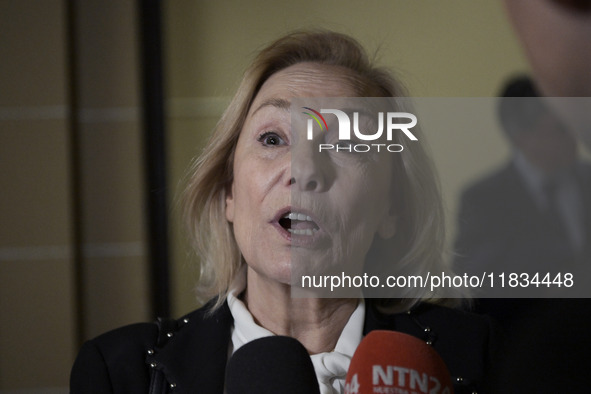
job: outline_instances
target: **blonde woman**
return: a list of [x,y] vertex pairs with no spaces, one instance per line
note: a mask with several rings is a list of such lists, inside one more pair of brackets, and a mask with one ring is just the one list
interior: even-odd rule
[[[430,161],[420,144],[409,144],[402,154],[385,155],[351,166],[343,165],[343,155],[318,158],[310,151],[303,152],[303,160],[296,159],[295,139],[291,129],[290,104],[299,97],[400,97],[406,94],[389,73],[372,65],[361,46],[350,37],[333,32],[298,32],[281,38],[262,50],[248,69],[237,92],[200,157],[194,162],[185,196],[185,218],[201,262],[200,294],[209,300],[204,307],[178,320],[170,333],[171,338],[156,349],[158,330],[155,324],[142,324],[120,329],[88,342],[81,351],[72,373],[72,392],[147,392],[151,384],[150,374],[158,373],[165,385],[181,392],[223,393],[224,375],[229,356],[246,343],[265,336],[282,335],[295,338],[309,351],[322,393],[343,393],[348,363],[363,336],[374,329],[396,330],[419,337],[440,352],[456,382],[456,391],[477,389],[488,366],[491,331],[488,320],[444,306],[448,301],[429,294],[391,299],[335,298],[292,298],[293,249],[313,245],[323,249],[323,262],[343,259],[364,265],[376,248],[387,247],[397,272],[447,271],[442,259],[443,227],[441,199]],[[367,208],[363,221],[357,213],[361,206]],[[404,136],[394,136],[393,143],[401,142]],[[360,244],[359,248],[347,247],[352,242]],[[355,238],[342,239],[347,234],[356,234]],[[307,230],[293,231],[296,225]]]

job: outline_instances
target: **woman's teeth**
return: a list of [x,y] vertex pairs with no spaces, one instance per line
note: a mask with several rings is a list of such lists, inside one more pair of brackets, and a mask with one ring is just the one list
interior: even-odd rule
[[291,220],[308,221],[313,222],[312,218],[311,217],[304,214],[294,212],[291,212],[283,217]]
[[293,234],[298,235],[308,235],[310,236],[315,235],[313,234],[319,230],[313,229],[301,229],[303,230],[293,229],[289,228],[288,231]]
[[315,234],[319,229],[317,225],[310,216],[300,213],[295,212],[291,212],[282,217],[283,222],[290,220],[286,225],[282,224],[285,229],[292,234],[297,235],[304,235],[311,236]]

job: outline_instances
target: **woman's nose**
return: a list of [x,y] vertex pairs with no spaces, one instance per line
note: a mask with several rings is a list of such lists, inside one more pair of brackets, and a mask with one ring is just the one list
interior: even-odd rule
[[324,152],[315,152],[312,141],[302,141],[297,144],[301,146],[294,147],[291,157],[291,174],[290,185],[295,185],[299,191],[320,192],[326,191],[330,186],[330,164],[328,160],[328,154]]

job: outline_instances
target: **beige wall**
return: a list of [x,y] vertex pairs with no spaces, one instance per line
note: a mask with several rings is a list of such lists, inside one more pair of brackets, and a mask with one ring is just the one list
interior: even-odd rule
[[2,322],[0,326],[0,389],[24,388],[37,385],[42,387],[64,386],[75,347],[74,289],[72,278],[70,203],[68,168],[68,148],[67,107],[65,10],[61,1],[30,2],[2,1],[0,5],[0,157],[0,184],[2,188],[0,196],[0,311]]
[[[137,32],[134,1],[104,2],[100,0],[75,1],[74,34],[68,29],[66,0],[0,0],[0,212],[0,393],[66,393],[70,369],[79,345],[78,339],[87,339],[114,327],[148,318],[147,274],[144,239],[142,155],[140,140]],[[79,245],[74,236],[76,222],[81,222]],[[73,194],[74,174],[79,174],[79,191]],[[81,259],[75,263],[75,245],[81,249]],[[76,67],[72,70],[68,61],[75,55]],[[80,213],[74,209],[75,198],[80,200]],[[73,37],[76,44],[72,52],[68,45]],[[73,102],[69,93],[74,86],[76,94]],[[72,123],[75,108],[78,122]],[[72,132],[79,143],[73,145]]]
[[[178,190],[178,182],[191,157],[196,154],[238,83],[242,73],[258,49],[283,34],[296,29],[309,28],[325,28],[347,33],[357,38],[370,53],[377,53],[378,63],[391,68],[407,86],[413,96],[432,97],[489,97],[497,95],[503,80],[510,74],[528,69],[498,0],[427,0],[419,1],[397,0],[339,1],[280,1],[264,0],[239,2],[230,0],[208,1],[175,0],[166,2],[165,17],[167,83],[171,168],[171,189]],[[442,179],[448,213],[450,232],[453,237],[456,202],[461,185],[503,160],[508,150],[500,134],[466,133],[437,133],[428,136]],[[187,248],[179,234],[174,232],[173,280],[174,309],[178,315],[195,307],[192,291],[197,274],[195,262],[187,259]]]
[[81,179],[82,229],[84,260],[82,275],[84,290],[83,336],[90,338],[115,327],[149,318],[148,270],[145,252],[143,158],[141,134],[139,43],[135,0],[108,2],[97,0],[76,2],[75,24],[76,38],[75,53],[78,59],[76,68],[79,114],[78,130]]

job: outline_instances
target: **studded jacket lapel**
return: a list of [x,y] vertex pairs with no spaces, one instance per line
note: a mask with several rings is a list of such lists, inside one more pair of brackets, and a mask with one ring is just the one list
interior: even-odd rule
[[155,351],[152,362],[156,364],[154,368],[162,370],[168,383],[174,386],[174,393],[211,393],[219,394],[223,392],[225,369],[227,361],[229,341],[231,336],[232,317],[226,302],[225,304],[208,317],[203,308],[186,316],[187,322],[181,325],[162,349]]

